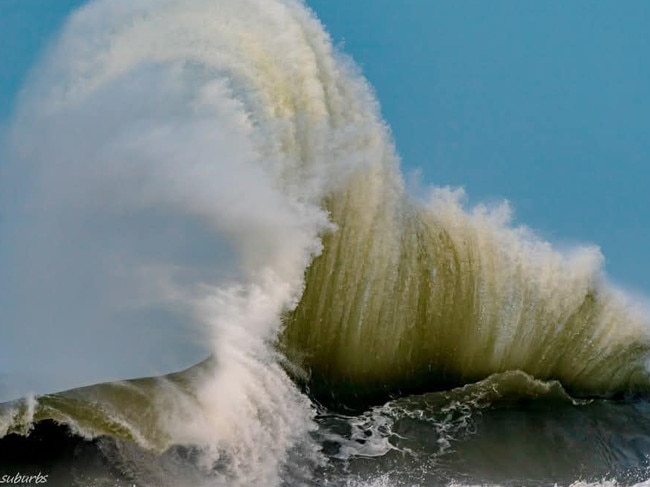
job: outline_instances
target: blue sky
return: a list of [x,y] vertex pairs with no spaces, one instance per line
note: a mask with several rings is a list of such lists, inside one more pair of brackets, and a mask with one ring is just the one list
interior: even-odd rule
[[[506,1],[354,0],[312,0],[308,1],[337,43],[354,58],[378,93],[384,116],[392,128],[406,172],[420,167],[424,184],[464,186],[473,202],[506,198],[512,202],[517,220],[539,231],[544,237],[559,243],[588,242],[600,245],[606,258],[606,269],[615,282],[650,293],[650,260],[646,257],[650,242],[648,221],[650,165],[650,1]],[[69,11],[84,2],[75,0],[0,0],[0,126],[7,123],[21,82]]]

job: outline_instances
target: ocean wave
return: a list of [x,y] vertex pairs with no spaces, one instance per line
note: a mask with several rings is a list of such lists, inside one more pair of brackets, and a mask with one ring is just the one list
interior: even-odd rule
[[[373,411],[371,419],[355,416],[353,431],[364,431],[366,422],[385,421],[357,453],[353,434],[340,456],[390,456],[390,411],[398,411],[401,419],[434,403],[433,418],[458,394],[458,403],[474,409],[467,395],[488,403],[540,396],[577,405],[575,397],[614,396],[648,392],[649,319],[644,305],[612,287],[603,276],[601,251],[594,247],[558,250],[526,228],[512,226],[509,206],[465,208],[462,191],[435,187],[427,199],[417,200],[405,191],[396,151],[371,89],[350,60],[336,51],[324,29],[302,2],[296,0],[99,0],[74,13],[24,89],[8,138],[10,147],[0,189],[6,215],[0,237],[8,242],[0,264],[10,292],[3,296],[3,356],[29,377],[43,367],[55,378],[32,399],[6,404],[0,414],[0,434],[28,434],[34,424],[61,423],[84,439],[114,438],[110,455],[136,472],[179,445],[214,485],[281,485],[295,456],[305,471],[324,462],[317,436],[318,402],[345,411]],[[113,381],[181,368],[208,355],[212,358],[187,372],[149,379]],[[443,390],[415,407],[415,396]],[[397,397],[382,410],[371,407]]]

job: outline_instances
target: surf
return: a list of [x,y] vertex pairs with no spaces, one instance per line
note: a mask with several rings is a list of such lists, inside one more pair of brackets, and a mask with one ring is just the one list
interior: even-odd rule
[[[457,388],[472,384],[515,383],[524,398],[539,387],[552,389],[560,399],[648,393],[649,326],[645,307],[611,286],[602,272],[602,256],[595,246],[560,251],[524,227],[513,226],[509,205],[465,207],[461,190],[434,188],[422,199],[406,191],[396,151],[372,90],[352,61],[336,50],[321,24],[302,2],[290,0],[173,0],[137,2],[99,0],[75,11],[26,84],[10,130],[0,195],[6,217],[1,228],[3,281],[3,356],[8,368],[42,380],[17,381],[4,400],[27,394],[30,399],[5,404],[0,415],[0,434],[29,434],[35,424],[66,424],[74,434],[89,441],[111,438],[111,457],[135,476],[170,450],[187,459],[215,485],[281,485],[297,457],[296,479],[326,464],[318,438],[320,407],[366,410],[390,398]],[[49,357],[47,376],[38,357]]]

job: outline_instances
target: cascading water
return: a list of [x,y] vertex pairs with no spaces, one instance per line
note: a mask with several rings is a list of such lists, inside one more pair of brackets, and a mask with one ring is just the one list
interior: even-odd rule
[[[461,191],[436,187],[427,201],[414,200],[404,190],[398,159],[370,88],[348,59],[333,50],[326,32],[303,3],[296,0],[103,0],[76,11],[27,84],[12,125],[0,184],[5,217],[1,229],[3,281],[3,366],[7,376],[3,401],[33,392],[39,395],[5,404],[0,411],[0,432],[8,451],[21,441],[13,433],[51,436],[43,425],[64,424],[75,434],[72,474],[60,477],[61,485],[126,481],[144,485],[444,485],[454,481],[502,482],[506,464],[522,469],[504,480],[600,478],[640,479],[650,448],[650,433],[639,418],[648,418],[647,403],[613,403],[602,411],[586,398],[648,393],[649,318],[644,308],[605,282],[598,248],[558,251],[526,229],[510,227],[508,206],[463,208]],[[550,402],[577,421],[601,417],[609,426],[591,436],[611,439],[584,472],[552,457],[557,472],[546,479],[529,457],[486,469],[471,441],[522,441],[513,422],[524,411],[568,445],[573,438],[542,405]],[[634,419],[637,437],[627,451],[624,423]],[[74,464],[90,449],[87,470]],[[47,371],[40,369],[37,357],[51,357]],[[496,440],[490,424],[499,424],[504,436]],[[198,363],[182,373],[160,375]],[[3,468],[16,470],[20,457]],[[119,380],[158,374],[151,379]]]

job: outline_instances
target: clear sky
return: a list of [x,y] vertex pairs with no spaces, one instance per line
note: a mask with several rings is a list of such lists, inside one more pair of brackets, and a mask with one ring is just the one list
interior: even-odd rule
[[[354,58],[376,90],[384,116],[392,129],[405,171],[420,168],[424,184],[464,186],[473,202],[506,198],[512,202],[518,223],[525,223],[555,243],[589,242],[600,245],[606,258],[606,270],[616,282],[650,295],[649,223],[650,191],[650,1],[498,1],[368,0],[308,0],[338,45]],[[21,82],[69,11],[84,2],[77,0],[0,0],[0,125],[7,124]]]

